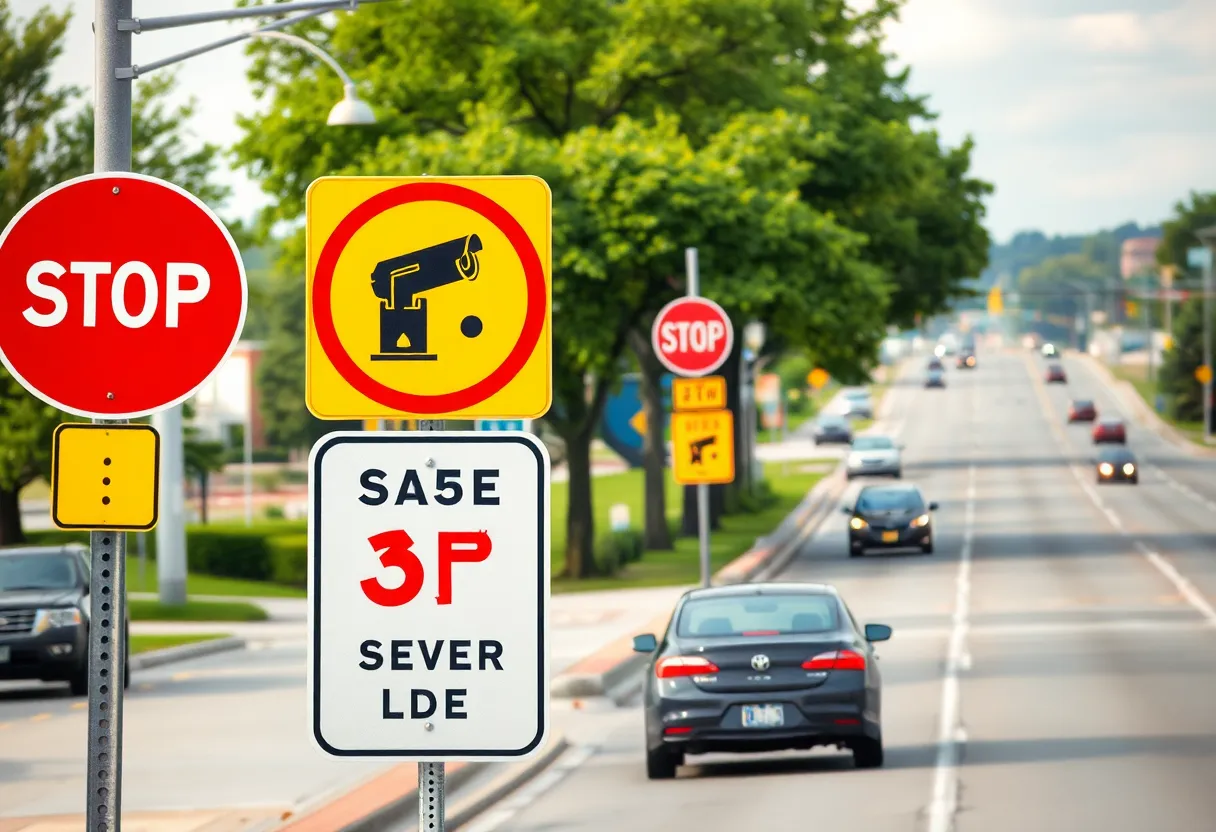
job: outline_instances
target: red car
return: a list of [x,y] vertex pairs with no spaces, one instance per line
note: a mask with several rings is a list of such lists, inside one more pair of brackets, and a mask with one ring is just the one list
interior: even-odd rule
[[1059,364],[1051,364],[1047,369],[1045,375],[1045,379],[1047,383],[1066,383],[1066,376],[1063,367]]
[[1117,420],[1104,420],[1095,425],[1092,432],[1092,439],[1095,444],[1108,443],[1126,444],[1126,434],[1124,422]]
[[1092,422],[1096,420],[1096,408],[1093,402],[1089,400],[1075,400],[1070,403],[1068,413],[1068,419],[1069,423],[1080,422]]

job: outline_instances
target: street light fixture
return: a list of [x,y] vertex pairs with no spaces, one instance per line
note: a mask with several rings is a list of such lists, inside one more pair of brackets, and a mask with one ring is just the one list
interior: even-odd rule
[[250,37],[282,40],[296,45],[310,52],[334,71],[342,81],[344,86],[344,97],[334,105],[328,116],[327,126],[350,126],[376,124],[376,118],[370,106],[358,96],[354,81],[329,54],[310,41],[302,37],[274,30],[252,32]]
[[743,338],[745,346],[758,356],[766,340],[766,328],[763,322],[753,320],[744,326],[743,333]]

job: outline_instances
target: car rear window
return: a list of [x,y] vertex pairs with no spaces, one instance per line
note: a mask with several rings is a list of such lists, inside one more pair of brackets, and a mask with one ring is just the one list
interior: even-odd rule
[[1073,407],[1077,409],[1088,409],[1093,407],[1093,403],[1088,400],[1075,400],[1073,403]]
[[923,507],[923,499],[917,491],[909,489],[864,489],[859,496],[856,507],[858,512],[904,510],[915,510]]
[[853,442],[853,448],[857,450],[869,450],[890,449],[894,448],[894,443],[889,437],[856,437]]
[[682,637],[723,637],[747,635],[788,635],[834,631],[839,627],[838,603],[834,596],[818,594],[756,595],[693,599],[683,604],[677,624],[677,636]]

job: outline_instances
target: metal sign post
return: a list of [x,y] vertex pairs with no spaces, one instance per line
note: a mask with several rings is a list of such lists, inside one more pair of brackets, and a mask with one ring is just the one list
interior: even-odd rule
[[[697,523],[699,543],[700,576],[702,587],[710,587],[712,579],[710,550],[709,485],[699,483],[696,487]],[[685,249],[686,256],[687,296],[696,298],[699,294],[698,251],[694,246]]]
[[[445,832],[446,785],[445,776],[445,762],[418,762],[417,767],[418,801],[418,829],[422,832]],[[419,431],[442,431],[444,427],[444,420],[418,420]]]
[[[123,699],[126,668],[126,589],[125,580],[126,532],[96,531],[90,533],[91,580],[88,661],[88,746],[86,792],[86,828],[98,832],[116,832],[120,829]],[[132,84],[117,80],[114,68],[132,65],[132,32],[120,30],[118,21],[132,18],[132,0],[95,0],[95,81],[94,172],[130,171],[132,156]]]

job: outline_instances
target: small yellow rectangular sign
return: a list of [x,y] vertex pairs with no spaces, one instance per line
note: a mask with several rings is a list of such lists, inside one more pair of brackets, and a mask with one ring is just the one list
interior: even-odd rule
[[675,412],[718,410],[726,408],[726,379],[721,376],[706,376],[697,378],[674,378],[672,390],[672,407]]
[[51,492],[52,520],[58,528],[71,529],[148,531],[155,527],[158,517],[160,440],[158,432],[149,425],[65,423],[58,426],[53,434]]
[[684,485],[703,484],[721,484],[733,482],[735,478],[733,415],[729,410],[696,412],[676,412],[672,417],[673,470],[676,481]]

